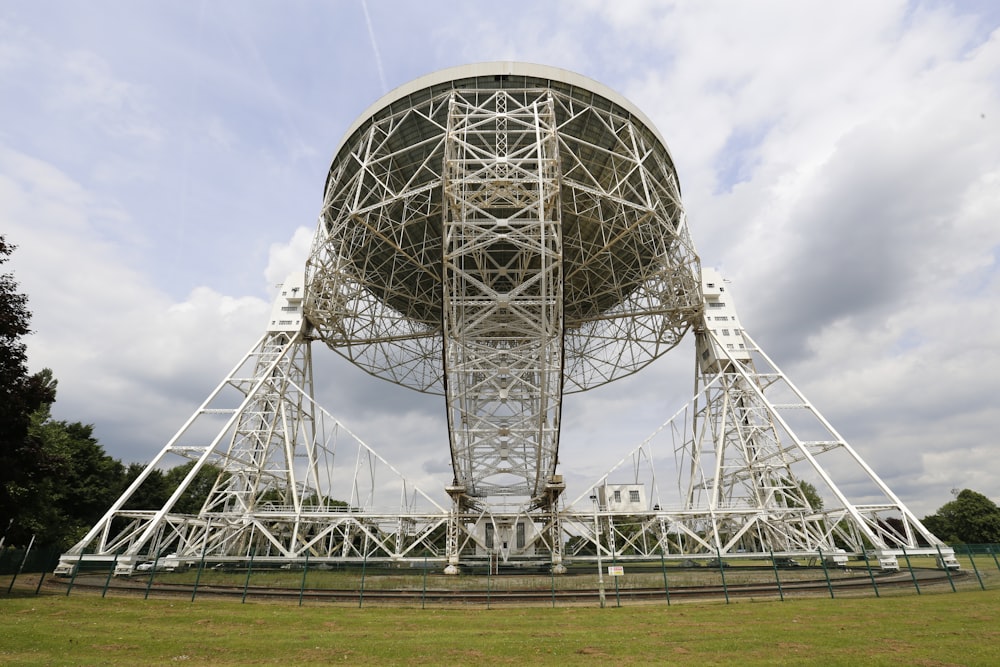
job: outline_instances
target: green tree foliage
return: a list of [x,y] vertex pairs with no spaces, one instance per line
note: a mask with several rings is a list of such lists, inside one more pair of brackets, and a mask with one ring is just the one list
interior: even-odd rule
[[788,493],[784,496],[789,507],[804,507],[806,502],[812,510],[819,510],[823,508],[823,499],[814,485],[807,481],[803,480],[794,480],[787,478],[780,478],[781,485],[786,488],[796,488],[804,501],[797,498],[792,494]]
[[[69,547],[97,522],[126,488],[143,470],[144,466],[134,464],[127,466],[107,455],[93,435],[93,425],[52,420],[51,405],[55,402],[57,383],[50,369],[28,375],[26,347],[22,339],[31,332],[26,296],[18,292],[18,286],[12,274],[3,272],[0,276],[0,528],[8,545],[24,545],[34,536],[38,545]],[[160,509],[193,467],[192,462],[164,472],[155,470],[131,498],[127,507],[138,509]],[[172,509],[178,513],[196,513],[201,507],[219,473],[217,468],[204,466]],[[0,234],[0,264],[5,263],[15,248]]]
[[93,425],[52,420],[47,405],[35,412],[29,433],[41,443],[48,463],[47,474],[36,479],[30,490],[30,502],[23,506],[24,514],[21,518],[21,530],[34,534],[41,544],[68,547],[81,538],[92,525],[97,522],[123,489],[124,467],[120,462],[108,456],[93,435]]
[[[123,507],[127,509],[148,510],[160,510],[195,465],[195,460],[164,471],[153,469],[141,485],[130,497]],[[171,513],[184,514],[197,514],[207,498],[220,472],[218,467],[206,463],[200,470],[171,509]],[[146,466],[139,464],[130,464],[125,472],[125,489],[145,470]]]
[[[18,292],[18,286],[12,273],[0,273],[0,531],[14,525],[15,532],[7,536],[11,543],[18,543],[17,526],[23,505],[30,495],[30,490],[38,478],[52,474],[51,464],[40,442],[29,433],[32,415],[37,409],[54,401],[54,386],[50,386],[41,374],[28,375],[26,348],[22,338],[30,333],[30,313],[27,307],[27,297]],[[16,246],[8,244],[4,236],[0,234],[0,264],[5,263]]]
[[923,518],[923,523],[931,532],[946,542],[973,544],[1000,543],[1000,507],[984,495],[968,489],[964,489],[957,493],[955,499],[943,505],[935,514]]

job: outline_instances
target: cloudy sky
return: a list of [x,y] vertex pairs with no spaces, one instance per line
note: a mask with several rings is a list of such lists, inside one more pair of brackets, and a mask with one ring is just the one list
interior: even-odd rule
[[[703,262],[725,273],[748,331],[920,517],[950,499],[950,489],[970,487],[1000,501],[1000,275],[1000,12],[994,2],[583,2],[443,2],[333,0],[272,3],[7,0],[0,8],[0,230],[18,248],[8,266],[30,298],[35,333],[28,339],[31,370],[51,367],[60,383],[55,418],[91,423],[108,453],[127,462],[149,461],[262,332],[276,284],[304,261],[320,205],[328,162],[349,124],[383,93],[426,73],[471,61],[516,60],[554,65],[594,78],[631,99],[656,123],[676,159],[691,229]],[[449,478],[443,401],[370,378],[326,350],[317,349],[318,402],[433,495]],[[569,480],[592,481],[687,401],[693,385],[693,352],[687,345],[632,378],[566,400],[561,460]]]

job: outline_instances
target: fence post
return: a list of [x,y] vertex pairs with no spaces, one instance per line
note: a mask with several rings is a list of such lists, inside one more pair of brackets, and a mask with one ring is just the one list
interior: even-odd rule
[[[43,565],[42,571],[40,574],[38,582],[35,589],[35,596],[39,595],[42,584],[46,576],[49,567],[54,567],[54,563],[52,566],[47,565]],[[51,555],[47,560],[51,563]]]
[[193,603],[196,597],[196,593],[199,585],[201,576],[204,568],[208,545],[208,541],[206,536],[199,562],[198,569],[196,573],[196,578],[192,588],[191,602]]
[[299,606],[301,607],[303,603],[304,590],[307,576],[309,559],[309,550],[307,547],[305,554],[305,561],[303,567],[303,573],[300,585]]
[[550,568],[551,590],[551,594],[552,606],[554,609],[556,605],[555,602],[555,576],[554,569]]
[[162,555],[162,551],[157,549],[153,551],[153,561],[150,569],[150,573],[144,595],[144,599],[148,599],[148,598],[157,568],[158,563]]
[[665,550],[661,542],[661,568],[663,576],[664,588],[666,596],[666,600],[669,607],[671,603],[670,595],[665,564],[665,556],[664,552]]
[[879,598],[880,594],[878,586],[875,578],[871,568],[869,558],[867,552],[863,552],[863,555],[868,573],[873,586],[874,591],[877,598]]
[[427,579],[427,556],[425,551],[423,567],[421,603],[421,607],[423,610],[425,606]]
[[985,591],[985,586],[977,566],[973,557],[971,548],[969,545],[965,545],[970,561],[972,565],[978,581],[982,590]]
[[[619,578],[616,574],[613,578],[615,582],[616,605],[619,609],[621,606],[620,594],[619,583]],[[617,560],[616,549],[613,549],[612,552],[613,565],[617,566]]]
[[109,570],[102,592],[101,597],[104,598],[109,587],[111,579],[115,570],[119,554],[119,550],[116,550],[113,561]]
[[359,610],[362,606],[363,602],[366,573],[368,546],[368,534],[365,532],[365,538],[363,541],[363,564],[361,576],[359,595]]
[[21,573],[35,540],[35,535],[33,534],[28,546],[16,572],[13,575],[7,590],[7,594],[10,594],[17,578]]
[[721,577],[722,585],[726,602],[728,605],[730,602],[724,568],[724,564],[721,558],[721,553],[717,545],[716,550],[717,558],[716,558]]
[[950,570],[950,569],[945,562],[939,544],[936,547],[938,555],[938,561],[945,571],[953,592],[957,592]]
[[38,582],[36,586],[34,594],[37,596],[40,594],[40,590],[47,573],[44,569],[40,574]]
[[775,561],[773,553],[773,549],[769,549],[769,552],[772,563],[772,567],[774,572],[777,586],[779,594],[780,601],[784,601],[783,589],[781,583],[778,568]]
[[66,596],[68,597],[74,585],[76,577],[81,567],[83,558],[83,550],[81,549],[80,555],[73,569],[69,585],[67,587]]
[[921,593],[920,587],[914,572],[911,561],[905,547],[902,547],[902,552],[907,563],[907,565],[911,575],[911,579],[919,596]]
[[831,599],[835,598],[834,590],[829,574],[825,559],[822,552],[822,547],[817,549],[819,556],[820,562],[823,569],[824,573]]
[[245,604],[245,602],[247,595],[254,561],[256,548],[251,546],[250,557],[247,569],[247,575],[245,581],[241,602],[241,604]]

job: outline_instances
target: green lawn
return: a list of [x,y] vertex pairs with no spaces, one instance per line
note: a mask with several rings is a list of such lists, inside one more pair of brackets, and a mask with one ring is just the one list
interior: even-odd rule
[[25,591],[0,600],[0,665],[183,665],[440,664],[639,664],[800,665],[1000,665],[1000,589],[831,600],[819,597],[760,602],[656,604],[602,608],[593,607],[413,608],[356,608],[318,604],[306,605],[201,599],[193,603],[179,599],[103,598],[90,594],[32,596]]

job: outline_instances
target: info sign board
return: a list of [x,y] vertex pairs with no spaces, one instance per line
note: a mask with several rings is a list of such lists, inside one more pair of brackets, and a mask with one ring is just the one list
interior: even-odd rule
[[613,565],[608,567],[608,575],[613,577],[624,576],[624,567],[620,565]]

